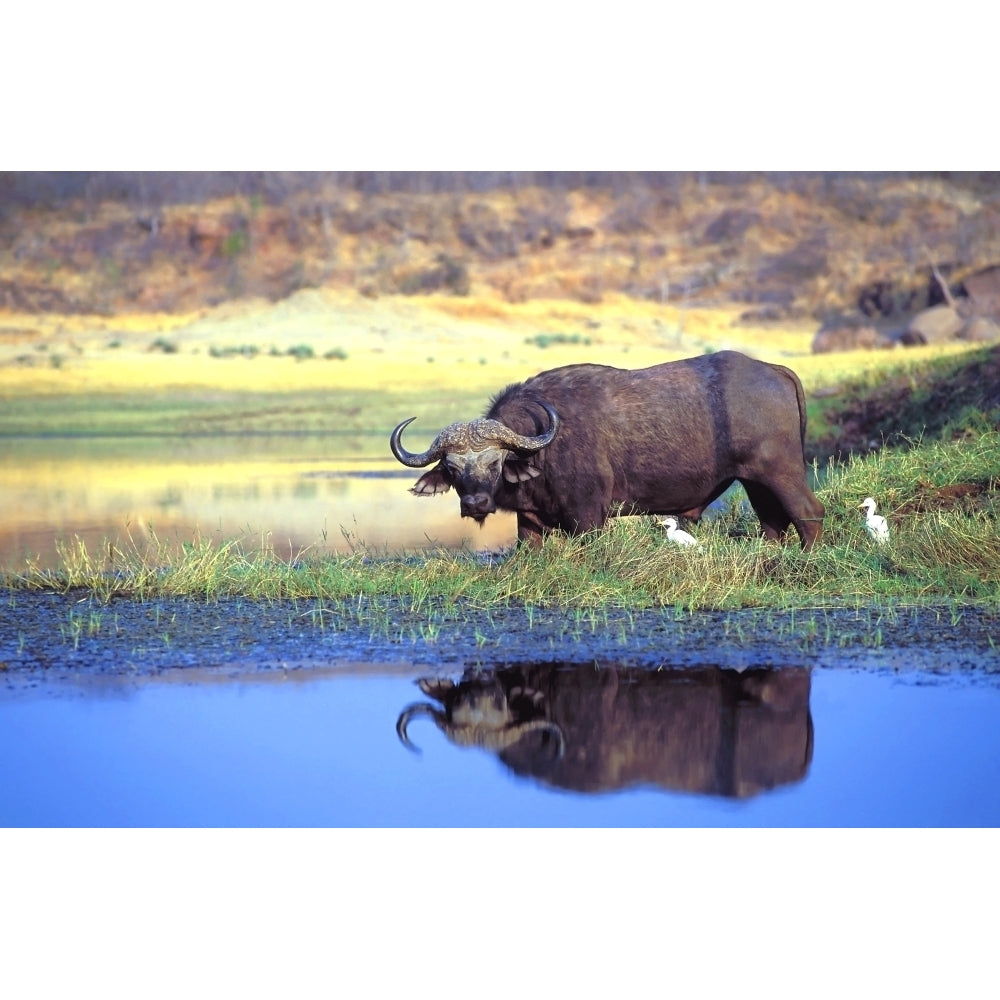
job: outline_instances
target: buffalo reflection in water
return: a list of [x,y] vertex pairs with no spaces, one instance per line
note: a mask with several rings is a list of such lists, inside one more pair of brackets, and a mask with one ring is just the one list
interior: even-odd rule
[[397,720],[397,732],[405,746],[415,750],[408,729],[415,717],[428,716],[456,745],[481,747],[496,753],[506,766],[519,775],[532,776],[551,786],[585,792],[605,792],[637,785],[654,785],[667,789],[741,798],[804,778],[812,758],[813,730],[809,709],[810,675],[806,668],[730,670],[713,667],[654,671],[609,664],[526,664],[467,671],[457,683],[445,678],[419,679],[420,690],[439,704],[423,702],[408,706]]

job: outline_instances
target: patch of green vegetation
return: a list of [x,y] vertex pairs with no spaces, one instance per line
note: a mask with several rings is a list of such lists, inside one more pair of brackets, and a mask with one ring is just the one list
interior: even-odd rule
[[590,338],[577,333],[572,334],[558,333],[539,333],[525,339],[525,343],[534,345],[542,349],[556,345],[561,346],[565,345],[576,346],[590,346],[592,342]]
[[[299,344],[290,347],[283,351],[273,346],[269,352],[271,357],[278,357],[287,356],[292,357],[299,361],[311,360],[316,358],[316,350],[309,344]],[[343,347],[336,347],[326,351],[322,355],[323,360],[347,360],[348,354]]]
[[248,232],[242,228],[227,235],[224,240],[221,248],[224,256],[228,258],[233,258],[247,251],[249,247],[250,241]]
[[822,461],[831,456],[868,451],[884,445],[905,445],[908,440],[935,437],[955,438],[1000,427],[1000,347],[993,346],[932,361],[914,361],[905,357],[889,365],[875,365],[836,386],[814,394],[809,403],[808,451]]
[[179,349],[177,344],[165,337],[161,336],[155,339],[150,346],[149,351],[159,351],[166,354],[170,354],[177,353]]
[[111,257],[102,257],[99,264],[100,270],[106,281],[112,285],[116,285],[121,281],[122,275],[122,271],[121,266],[118,261]]
[[255,357],[260,353],[260,349],[255,345],[247,345],[223,347],[217,347],[213,344],[209,349],[209,357],[216,358],[241,357],[251,359]]

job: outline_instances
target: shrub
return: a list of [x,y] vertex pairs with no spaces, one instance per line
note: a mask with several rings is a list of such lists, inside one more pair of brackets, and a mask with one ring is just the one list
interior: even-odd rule
[[558,333],[552,334],[540,333],[525,339],[526,344],[534,344],[540,348],[545,349],[554,345],[577,345],[590,346],[591,339],[577,333],[571,334]]
[[431,293],[445,289],[456,295],[464,296],[469,294],[470,288],[468,270],[465,264],[441,252],[436,259],[437,266],[417,271],[404,276],[399,283],[400,292],[409,295]]
[[254,345],[247,345],[227,347],[220,348],[213,345],[209,349],[209,356],[215,358],[221,358],[237,356],[248,358],[253,358],[259,353],[259,349]]

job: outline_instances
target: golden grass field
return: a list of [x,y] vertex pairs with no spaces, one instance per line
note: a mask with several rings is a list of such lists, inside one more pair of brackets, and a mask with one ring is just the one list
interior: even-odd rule
[[[898,358],[900,352],[857,351],[834,355],[813,355],[810,349],[815,324],[757,327],[734,323],[738,309],[688,309],[612,296],[597,304],[544,300],[513,305],[497,297],[461,298],[447,296],[366,298],[352,291],[304,290],[277,304],[254,299],[188,315],[138,314],[108,317],[0,315],[0,392],[5,398],[174,389],[244,392],[433,390],[489,393],[547,368],[584,361],[634,368],[721,349],[733,349],[793,367],[808,389]],[[914,359],[962,351],[963,345],[906,351]],[[213,357],[211,351],[254,347],[256,357]],[[299,344],[311,347],[316,357],[302,362],[284,353]],[[344,351],[345,360],[324,360],[325,352]],[[166,354],[157,343],[168,342],[175,352]]]

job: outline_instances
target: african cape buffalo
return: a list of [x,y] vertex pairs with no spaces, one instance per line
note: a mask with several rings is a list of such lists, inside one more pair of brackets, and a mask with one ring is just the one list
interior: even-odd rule
[[390,435],[390,447],[398,462],[413,468],[437,465],[418,479],[411,491],[422,497],[456,489],[462,515],[480,521],[498,509],[517,512],[518,540],[536,543],[552,528],[576,534],[602,527],[611,514],[684,515],[695,519],[736,480],[741,482],[768,538],[777,539],[793,524],[806,550],[820,538],[824,508],[807,486],[804,456],[806,417],[802,385],[794,372],[783,366],[758,361],[736,352],[726,351],[633,371],[595,364],[571,365],[540,373],[497,394],[483,418],[448,425],[424,453],[409,453],[401,444],[402,431],[414,418],[401,422]]

